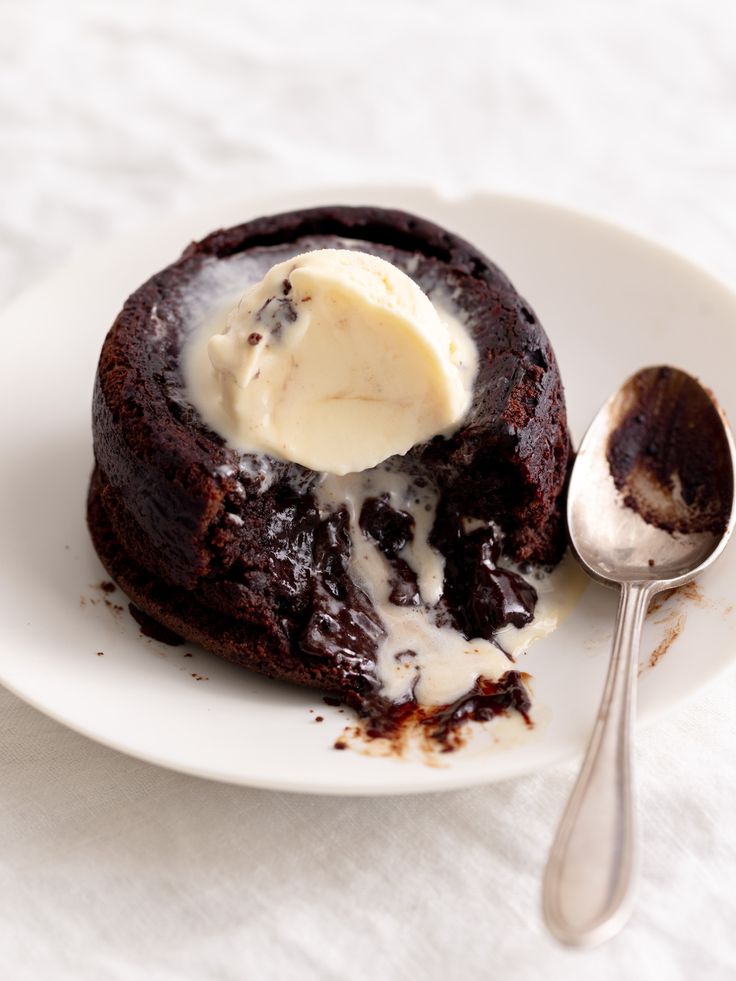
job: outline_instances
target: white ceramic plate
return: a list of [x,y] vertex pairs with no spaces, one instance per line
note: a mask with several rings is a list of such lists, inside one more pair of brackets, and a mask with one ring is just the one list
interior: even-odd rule
[[[695,374],[715,391],[730,417],[735,420],[736,297],[709,276],[668,251],[590,217],[531,201],[488,195],[452,200],[422,189],[338,188],[221,204],[87,255],[21,298],[0,319],[3,357],[0,363],[0,423],[3,471],[1,508],[0,681],[35,707],[94,739],[135,756],[185,772],[236,783],[307,792],[377,794],[448,789],[525,774],[584,748],[603,684],[616,595],[591,584],[566,623],[522,658],[521,667],[533,674],[538,726],[517,738],[495,722],[473,737],[466,752],[441,756],[435,765],[331,749],[347,718],[315,694],[263,679],[187,645],[173,649],[142,637],[120,593],[108,595],[95,586],[106,577],[89,543],[84,520],[86,486],[91,466],[90,401],[97,356],[106,331],[126,295],[153,272],[175,258],[188,241],[213,229],[265,213],[322,203],[384,204],[418,212],[467,237],[501,265],[539,314],[556,350],[564,378],[573,435],[577,441],[599,405],[630,372],[646,364],[670,362]],[[656,648],[675,638],[656,666],[642,671],[639,707],[640,719],[650,720],[711,680],[736,659],[736,620],[729,605],[736,569],[736,549],[731,547],[699,585],[701,598],[674,597],[647,623],[642,651],[645,666]]]

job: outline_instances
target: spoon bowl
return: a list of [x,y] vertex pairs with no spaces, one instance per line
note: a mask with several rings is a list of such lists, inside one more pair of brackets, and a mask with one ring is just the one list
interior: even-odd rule
[[553,843],[543,884],[543,912],[549,929],[563,944],[588,947],[608,939],[623,926],[633,907],[637,852],[632,743],[639,641],[649,601],[656,592],[688,583],[716,559],[727,543],[734,526],[734,444],[727,422],[710,394],[690,375],[666,365],[640,370],[603,406],[584,438],[574,465],[568,493],[568,524],[572,550],[592,577],[621,591],[610,664],[599,712],[584,761]]
[[734,523],[734,444],[727,422],[707,391],[691,376],[678,369],[664,366],[643,369],[627,380],[620,390],[602,407],[583,439],[572,473],[568,497],[568,526],[572,549],[590,575],[610,586],[635,581],[657,584],[660,589],[680,586],[694,577],[723,551]]

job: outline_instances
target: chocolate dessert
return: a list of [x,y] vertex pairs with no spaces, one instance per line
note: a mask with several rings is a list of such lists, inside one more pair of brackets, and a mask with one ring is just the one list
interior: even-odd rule
[[[394,615],[407,621],[431,614],[432,628],[457,635],[465,645],[476,638],[492,643],[505,626],[521,627],[533,618],[537,592],[520,569],[555,565],[564,549],[563,498],[570,454],[563,390],[553,350],[533,311],[494,264],[461,238],[411,214],[368,207],[326,207],[266,217],[214,233],[188,247],[180,259],[150,279],[128,299],[104,342],[92,404],[95,463],[88,499],[88,521],[94,545],[106,569],[139,608],[169,630],[233,662],[272,677],[323,690],[374,719],[391,719],[416,701],[422,674],[421,652],[406,648],[391,657],[413,680],[398,695],[388,689],[377,663]],[[431,301],[461,320],[478,353],[468,410],[454,431],[435,436],[382,463],[376,480],[364,479],[358,496],[343,481],[274,455],[244,452],[207,424],[193,402],[185,371],[186,353],[202,323],[280,263],[298,255],[324,249],[356,250],[391,263],[416,283]],[[437,710],[437,740],[446,739],[451,720],[485,716],[513,707],[527,712],[528,704],[519,675],[508,658],[508,674],[478,675]],[[265,329],[287,333],[296,316],[285,279],[283,293],[257,312]],[[359,573],[360,549],[371,547],[367,560],[387,570],[387,601],[380,606]],[[431,599],[417,557],[420,551],[434,560],[440,578]],[[249,344],[261,342],[261,331],[252,332]]]

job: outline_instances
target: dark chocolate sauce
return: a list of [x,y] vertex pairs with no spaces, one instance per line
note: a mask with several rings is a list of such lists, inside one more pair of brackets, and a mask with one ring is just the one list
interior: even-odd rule
[[452,703],[437,710],[428,716],[422,723],[428,728],[430,737],[442,745],[445,752],[456,748],[454,741],[458,728],[468,721],[487,721],[498,715],[513,709],[520,713],[529,725],[530,699],[520,673],[516,671],[509,671],[496,682],[481,677],[477,679],[472,689]]
[[420,606],[422,602],[416,574],[404,560],[397,558],[392,561],[389,598],[390,602],[398,606]]
[[375,540],[382,552],[390,559],[395,559],[403,547],[409,542],[413,540],[415,521],[409,513],[392,508],[385,496],[366,499],[361,509],[359,520],[360,528]]
[[314,585],[311,614],[299,640],[300,649],[304,656],[318,660],[327,660],[339,670],[342,677],[362,696],[378,691],[380,686],[375,673],[375,661],[377,649],[385,633],[382,623],[366,596],[354,586],[342,602],[336,601],[320,582],[316,581]]
[[389,600],[397,606],[420,606],[422,602],[416,574],[411,568],[398,554],[413,538],[415,525],[414,518],[407,512],[393,509],[385,496],[367,498],[363,504],[359,518],[359,526],[364,533],[373,539],[391,564],[391,574]]
[[312,538],[309,617],[300,637],[300,649],[306,656],[334,663],[362,697],[378,689],[379,685],[375,672],[376,652],[385,632],[379,617],[365,593],[353,583],[348,572],[351,549],[348,514],[345,508],[341,508],[319,523]]
[[496,682],[480,676],[469,691],[451,703],[434,707],[420,706],[412,697],[398,703],[377,698],[354,706],[364,719],[360,734],[369,740],[384,739],[400,745],[406,735],[415,732],[433,747],[443,752],[452,752],[463,744],[461,730],[468,721],[484,722],[510,711],[518,711],[529,726],[531,704],[522,674],[516,671],[509,671]]
[[[353,691],[341,699],[364,719],[363,733],[369,738],[389,738],[401,728],[421,723],[426,737],[444,749],[456,748],[457,740],[453,734],[469,719],[483,720],[513,708],[527,715],[530,703],[519,674],[511,670],[498,683],[480,677],[470,691],[451,705],[429,710],[417,704],[411,691],[401,703],[387,701],[380,693],[380,684],[375,671],[376,654],[386,632],[368,597],[352,582],[349,573],[351,546],[348,511],[342,506],[313,529],[310,615],[300,639],[300,649],[308,656],[339,665],[345,676],[350,675]],[[456,509],[443,508],[437,518],[431,541],[446,558],[445,594],[436,612],[439,622],[449,622],[468,637],[492,639],[496,632],[509,623],[519,628],[532,620],[537,597],[535,589],[519,575],[498,565],[502,548],[488,525],[466,533],[464,520]],[[359,524],[363,534],[373,539],[392,567],[390,601],[400,606],[422,605],[415,573],[398,554],[415,535],[412,515],[392,507],[386,497],[367,498],[360,511]],[[413,657],[413,651],[404,651],[400,657]]]
[[530,622],[533,618],[537,597],[535,588],[516,573],[498,566],[501,550],[491,527],[482,527],[465,534],[463,519],[455,509],[446,507],[440,512],[433,534],[434,543],[446,557],[445,594],[448,605],[460,627],[468,638],[479,637],[491,639],[498,630],[509,624],[520,627]]

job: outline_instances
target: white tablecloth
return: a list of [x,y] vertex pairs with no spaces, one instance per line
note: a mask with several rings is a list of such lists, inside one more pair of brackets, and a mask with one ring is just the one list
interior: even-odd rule
[[[0,293],[6,300],[77,250],[128,227],[196,204],[223,184],[331,180],[427,181],[454,190],[492,188],[552,199],[599,212],[666,242],[736,285],[736,6],[731,2],[437,2],[374,0],[370,3],[167,3],[144,0],[122,4],[27,1],[0,3]],[[306,978],[353,979],[514,977],[524,979],[729,978],[736,976],[735,674],[646,732],[639,739],[643,870],[638,911],[625,933],[599,951],[562,951],[543,932],[538,913],[539,880],[553,829],[576,769],[571,764],[508,784],[431,797],[363,800],[302,797],[215,785],[128,759],[72,733],[0,690],[0,975],[5,978]]]

